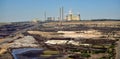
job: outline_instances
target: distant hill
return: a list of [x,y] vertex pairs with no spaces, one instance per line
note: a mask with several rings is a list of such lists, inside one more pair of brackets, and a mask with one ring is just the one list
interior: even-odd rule
[[6,23],[0,22],[0,26],[8,24],[9,24],[11,23]]
[[120,21],[120,19],[93,19],[90,21]]

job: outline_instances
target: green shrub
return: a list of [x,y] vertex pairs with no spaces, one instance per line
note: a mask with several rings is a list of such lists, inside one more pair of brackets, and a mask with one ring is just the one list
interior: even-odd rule
[[88,53],[82,53],[81,56],[83,57],[87,57],[87,58],[92,56]]

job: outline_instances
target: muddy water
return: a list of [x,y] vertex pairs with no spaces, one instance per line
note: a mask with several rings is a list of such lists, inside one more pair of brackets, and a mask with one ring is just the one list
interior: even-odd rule
[[41,58],[37,56],[41,56],[39,55],[43,53],[43,49],[41,48],[20,48],[18,49],[14,49],[12,50],[12,54],[14,59],[41,59]]

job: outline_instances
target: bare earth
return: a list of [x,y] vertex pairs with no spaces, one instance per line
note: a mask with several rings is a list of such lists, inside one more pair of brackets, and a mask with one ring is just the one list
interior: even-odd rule
[[114,59],[120,59],[120,39],[118,42],[118,45],[116,49],[116,58]]

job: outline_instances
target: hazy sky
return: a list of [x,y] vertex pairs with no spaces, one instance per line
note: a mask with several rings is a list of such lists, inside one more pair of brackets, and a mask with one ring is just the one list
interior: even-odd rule
[[107,19],[120,19],[120,0],[0,0],[0,22],[5,22],[22,21],[27,21],[31,20],[35,18],[38,18],[42,20],[44,19],[44,16],[43,15],[45,11],[47,12],[47,16],[49,16],[58,17],[59,15],[59,7],[64,7],[64,11],[65,15],[67,14],[69,10],[72,10],[74,14],[77,14],[79,12],[81,14],[81,18],[82,20],[89,19],[104,19],[102,18]]

